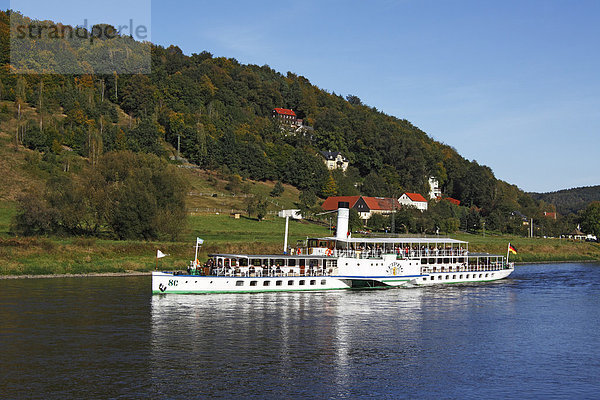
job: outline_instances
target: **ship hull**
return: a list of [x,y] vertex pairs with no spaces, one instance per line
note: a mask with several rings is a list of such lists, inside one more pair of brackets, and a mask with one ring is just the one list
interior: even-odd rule
[[434,273],[420,275],[398,276],[282,276],[260,277],[215,276],[179,275],[169,272],[152,272],[152,290],[153,294],[169,293],[192,294],[225,293],[280,292],[341,290],[348,289],[365,289],[424,286],[482,282],[494,281],[508,277],[514,268],[500,270],[468,272]]
[[317,291],[350,289],[350,285],[344,281],[330,276],[311,276],[251,277],[215,276],[178,275],[168,272],[152,272],[152,290],[153,294],[168,293],[235,293],[301,291]]

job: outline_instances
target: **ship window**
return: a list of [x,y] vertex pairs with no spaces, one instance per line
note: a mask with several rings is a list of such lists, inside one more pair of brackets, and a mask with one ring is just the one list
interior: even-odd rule
[[459,277],[461,280],[463,277],[462,273]]
[[294,284],[294,280],[289,280],[288,283],[289,286],[292,286]]
[[250,281],[250,286],[257,286],[257,281]]
[[282,281],[281,280],[277,280],[276,282],[276,286],[282,286]]
[[486,277],[488,277],[490,275],[486,273],[485,276]]
[[316,285],[316,280],[310,280],[310,285]]
[[479,274],[479,278],[483,277],[482,276],[482,274]]
[[429,260],[429,264],[435,264],[435,259],[434,258],[430,258]]
[[242,286],[244,285],[244,281],[239,280],[241,281],[236,281],[236,286]]
[[432,277],[429,279],[434,280],[434,276],[430,276]]
[[468,275],[467,273],[466,278],[469,279],[469,274]]
[[296,260],[294,259],[289,259],[288,262],[288,266],[296,266]]
[[321,285],[326,285],[326,280],[324,279],[322,280],[321,281]]
[[494,273],[492,273],[491,275],[493,278],[494,274]]
[[423,264],[427,264],[427,260],[428,259],[424,258],[422,259],[421,260],[422,265]]
[[443,263],[448,264],[450,262],[449,258],[444,258],[443,261]]
[[448,280],[449,279],[449,275],[446,275],[445,279]]
[[438,277],[438,280],[441,280],[442,278],[442,277],[440,274]]
[[300,280],[299,283],[299,285],[305,285],[305,280]]
[[454,274],[452,279],[456,279],[456,274],[455,276]]
[[270,281],[264,281],[263,284],[263,286],[269,286],[270,285]]

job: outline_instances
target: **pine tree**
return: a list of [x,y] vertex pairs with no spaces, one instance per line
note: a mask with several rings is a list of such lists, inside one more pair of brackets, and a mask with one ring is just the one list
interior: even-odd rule
[[270,194],[271,197],[279,197],[284,192],[284,188],[281,182],[279,180],[275,185]]
[[337,186],[333,177],[330,173],[323,187],[322,192],[322,193],[324,197],[336,196],[338,192],[338,190]]

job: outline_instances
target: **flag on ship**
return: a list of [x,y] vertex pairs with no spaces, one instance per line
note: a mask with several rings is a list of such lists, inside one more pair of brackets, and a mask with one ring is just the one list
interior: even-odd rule
[[197,238],[197,244],[201,245],[202,243],[203,245],[204,240],[198,237]]
[[509,243],[508,248],[509,252],[514,253],[512,254],[517,254],[517,250],[514,246]]
[[162,252],[159,250],[157,250],[157,259],[160,258],[167,256],[169,255]]

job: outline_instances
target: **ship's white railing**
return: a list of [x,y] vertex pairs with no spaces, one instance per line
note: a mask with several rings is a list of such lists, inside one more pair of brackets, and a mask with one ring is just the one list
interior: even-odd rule
[[468,251],[464,250],[442,250],[435,252],[436,251],[418,250],[412,250],[406,251],[402,250],[393,252],[387,251],[383,251],[378,249],[372,250],[341,250],[337,249],[325,254],[335,257],[364,258],[381,258],[385,255],[395,255],[397,259],[429,258],[442,257],[464,257],[468,255]]
[[483,265],[467,265],[463,264],[458,266],[454,265],[440,266],[424,266],[420,269],[422,273],[434,273],[457,272],[469,272],[492,271],[497,271],[510,268],[510,266],[505,263],[493,263],[495,264]]
[[240,277],[278,277],[311,276],[329,276],[334,275],[335,268],[308,267],[301,269],[301,267],[263,267],[252,266],[248,267],[213,267],[208,270],[192,269],[188,270],[188,274],[195,275],[223,276]]

